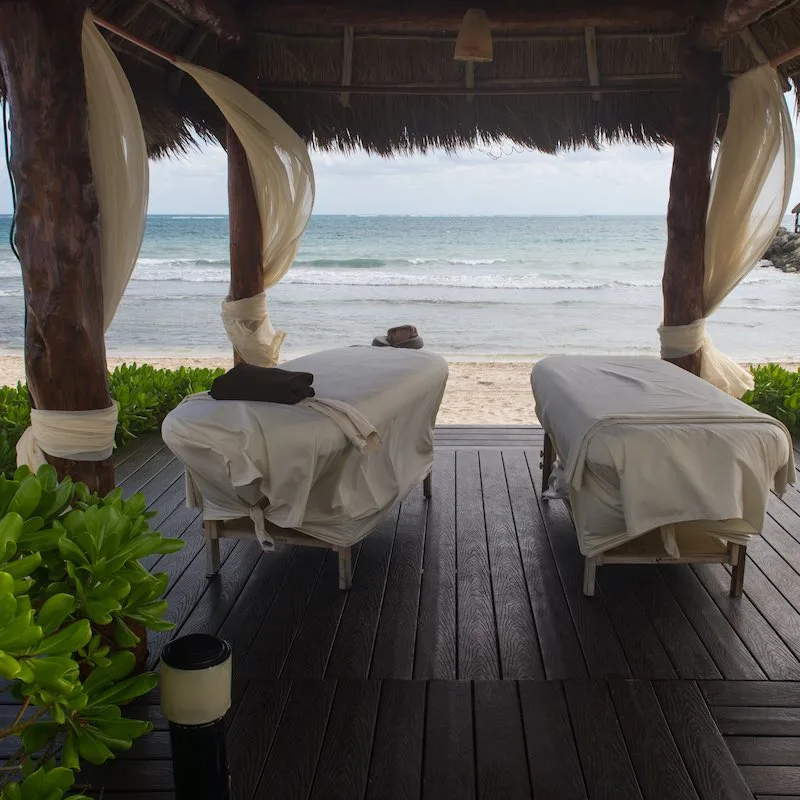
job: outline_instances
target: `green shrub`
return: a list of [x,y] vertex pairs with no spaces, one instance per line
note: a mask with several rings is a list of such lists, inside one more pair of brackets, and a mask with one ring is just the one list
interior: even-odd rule
[[[147,431],[158,430],[165,416],[187,395],[208,390],[215,377],[223,373],[223,369],[181,368],[175,370],[157,369],[148,364],[139,365],[135,364],[118,366],[109,376],[110,395],[118,402],[118,423],[115,444],[119,446]],[[29,424],[30,410],[28,391],[24,384],[20,383],[15,386],[0,387],[0,472],[10,477],[16,467],[16,443]]]
[[774,363],[763,365],[751,366],[750,370],[754,378],[754,388],[745,393],[741,400],[758,410],[774,417],[784,423],[793,436],[800,436],[800,370],[792,372]]
[[155,673],[136,673],[138,655],[144,654],[141,639],[146,629],[167,630],[173,626],[164,620],[166,575],[148,573],[139,562],[146,556],[177,552],[184,542],[165,538],[150,529],[143,494],[124,501],[118,488],[102,499],[69,479],[58,482],[54,468],[46,464],[34,475],[26,468],[19,469],[11,480],[0,476],[0,677],[10,682],[8,691],[22,704],[14,721],[0,731],[0,741],[15,736],[21,743],[0,774],[0,800],[62,800],[74,783],[73,776],[82,761],[100,765],[152,728],[150,723],[123,717],[120,706],[149,691],[158,683]]

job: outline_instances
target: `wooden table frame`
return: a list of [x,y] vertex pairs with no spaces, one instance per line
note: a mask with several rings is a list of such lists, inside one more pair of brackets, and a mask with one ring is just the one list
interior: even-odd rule
[[[675,558],[666,553],[652,552],[632,553],[625,544],[595,556],[585,557],[584,570],[583,591],[586,596],[594,596],[597,566],[610,563],[645,564],[664,563],[670,564],[693,563],[717,563],[730,564],[732,568],[730,591],[730,597],[741,597],[743,592],[744,575],[746,563],[746,546],[730,543],[724,549],[721,545],[716,551],[712,551],[711,543],[715,538],[709,534],[709,552],[694,552]],[[550,435],[545,431],[544,446],[541,454],[542,481],[541,488],[543,496],[549,485],[549,480],[557,452]],[[568,500],[565,501],[572,517],[571,505]]]
[[[256,539],[253,521],[248,516],[229,520],[203,520],[207,564],[206,577],[211,580],[220,572],[220,539],[226,538],[245,539]],[[294,529],[281,528],[266,520],[265,527],[267,533],[274,541],[304,546],[335,550],[338,554],[339,564],[339,590],[349,590],[352,585],[352,555],[350,546],[345,547],[334,545],[313,537]],[[423,493],[426,500],[432,497],[432,472],[423,479]]]

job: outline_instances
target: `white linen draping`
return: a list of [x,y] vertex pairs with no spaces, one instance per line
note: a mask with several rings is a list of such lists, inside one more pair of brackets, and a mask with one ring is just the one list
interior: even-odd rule
[[[706,226],[704,300],[706,318],[713,313],[728,295],[754,267],[772,241],[787,207],[793,179],[795,150],[791,121],[776,70],[766,63],[738,77],[730,83],[730,113],[712,175],[711,194]],[[675,358],[702,350],[701,377],[738,398],[753,385],[750,373],[716,349],[706,333],[705,320],[698,320],[690,325],[659,328],[663,358]]]
[[[133,93],[119,62],[87,12],[83,22],[82,45],[88,108],[90,156],[99,209],[104,331],[111,324],[138,257],[144,233],[149,189],[149,166],[142,124]],[[46,462],[45,453],[57,457],[87,461],[108,459],[113,449],[118,407],[114,404],[104,409],[71,412],[67,411],[33,410],[30,425],[17,444],[17,463],[35,469]]]
[[[278,527],[294,528],[335,546],[349,546],[367,535],[399,499],[428,474],[433,466],[433,430],[449,372],[446,360],[428,351],[360,346],[319,352],[284,363],[288,369],[313,373],[317,403],[280,404],[238,401],[215,401],[207,394],[187,398],[165,418],[161,433],[168,447],[185,465],[188,477],[187,505],[202,505],[204,520],[223,520],[251,516],[255,522],[259,515]],[[337,408],[344,413],[329,415],[325,410]]]
[[791,435],[780,421],[761,413],[684,370],[657,358],[633,357],[550,356],[535,363],[531,378],[537,416],[555,443],[562,465],[582,554],[592,556],[658,528],[694,522],[728,540],[742,544],[762,530],[772,484],[779,495],[796,479]]
[[[286,274],[294,259],[313,207],[315,188],[312,164],[305,143],[279,115],[244,87],[227,77],[177,58],[175,65],[191,76],[220,109],[242,144],[248,159],[262,227],[262,263],[265,290],[274,285]],[[248,363],[260,366],[272,366],[276,363],[283,332],[274,331],[269,321],[265,302],[258,301],[255,316],[246,320],[243,315],[243,307],[235,305],[255,299],[247,298],[243,300],[223,303],[223,321],[233,345]]]

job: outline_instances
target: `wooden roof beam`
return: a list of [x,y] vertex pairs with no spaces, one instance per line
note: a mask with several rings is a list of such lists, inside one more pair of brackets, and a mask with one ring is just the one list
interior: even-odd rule
[[[587,27],[584,32],[589,82],[591,86],[600,86],[600,80],[599,65],[597,47],[596,32],[594,27]],[[591,96],[593,100],[598,101],[602,98],[599,92],[593,92]]]
[[201,26],[221,39],[238,45],[244,41],[246,28],[244,21],[238,11],[225,0],[163,0],[164,3],[176,11],[188,20]]
[[692,46],[699,50],[717,50],[730,38],[757,21],[766,14],[785,4],[786,0],[724,0],[713,4],[709,10],[698,16],[691,28],[689,36]]
[[[678,28],[688,25],[697,15],[697,0],[651,0],[645,3],[628,0],[561,0],[557,3],[536,0],[524,3],[519,0],[495,0],[487,11],[493,29],[570,29],[579,32],[588,27],[624,30]],[[355,0],[269,0],[260,15],[265,22],[302,23],[367,27],[373,26],[388,29],[411,29],[458,30],[462,22],[465,8],[463,0],[375,0],[368,4]],[[169,0],[173,4],[182,0]]]

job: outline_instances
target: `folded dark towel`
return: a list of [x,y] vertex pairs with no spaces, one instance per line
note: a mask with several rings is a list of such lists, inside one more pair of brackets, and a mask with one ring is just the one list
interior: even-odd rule
[[313,397],[315,393],[312,387],[313,377],[311,373],[289,371],[277,368],[265,368],[243,363],[239,363],[226,373],[213,381],[210,393],[215,400],[236,400],[270,402],[284,404],[295,404],[306,398]]

